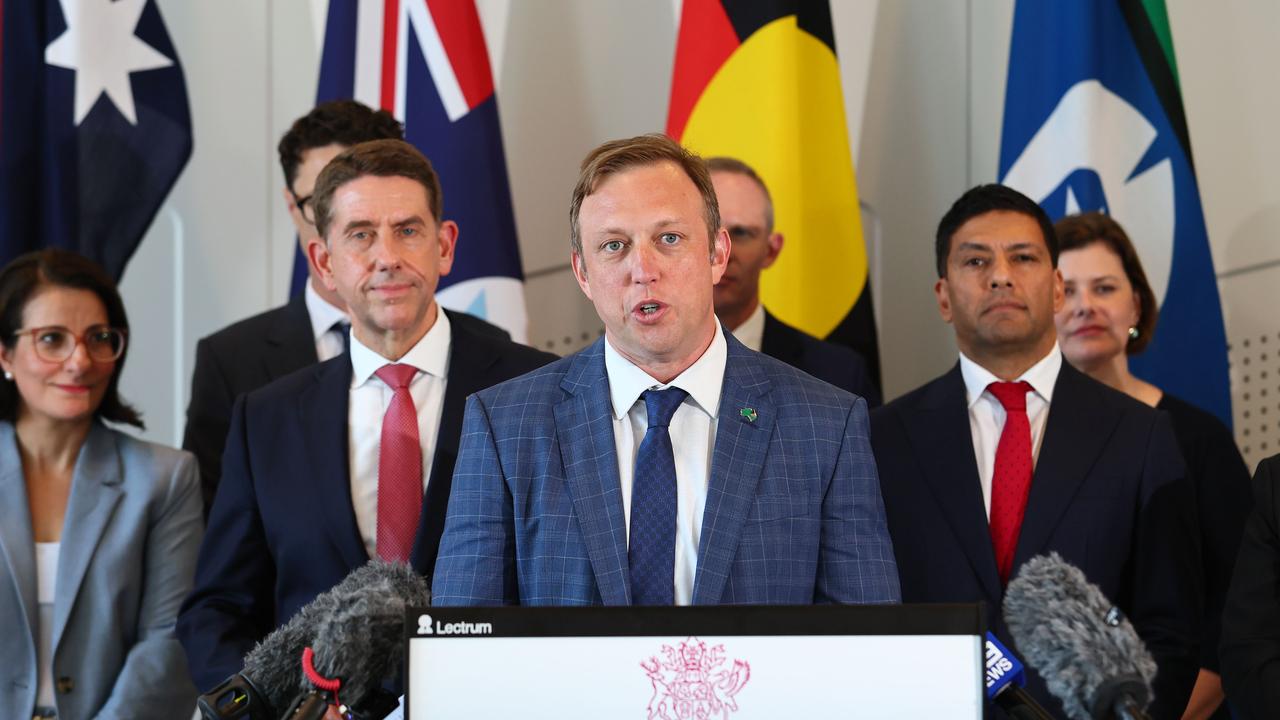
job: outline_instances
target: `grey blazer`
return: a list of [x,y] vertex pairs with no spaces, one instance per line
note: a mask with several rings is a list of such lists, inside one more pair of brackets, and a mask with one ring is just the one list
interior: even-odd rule
[[[64,524],[57,572],[52,640],[55,699],[60,720],[186,718],[192,714],[196,692],[190,680],[182,650],[173,633],[178,608],[191,587],[197,553],[203,531],[200,489],[196,464],[190,453],[144,442],[95,422],[82,448],[75,467]],[[24,477],[13,424],[0,421],[0,629],[0,718],[32,718],[37,692],[37,594],[34,543]]]

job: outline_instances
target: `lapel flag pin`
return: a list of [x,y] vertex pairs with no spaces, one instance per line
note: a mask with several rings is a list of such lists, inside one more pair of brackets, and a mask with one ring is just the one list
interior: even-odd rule
[[750,407],[746,407],[739,410],[741,416],[748,422],[755,422],[758,416],[756,410]]

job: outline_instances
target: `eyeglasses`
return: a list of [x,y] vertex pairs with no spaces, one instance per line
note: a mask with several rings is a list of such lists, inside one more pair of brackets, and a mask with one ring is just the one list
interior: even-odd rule
[[98,325],[89,328],[79,337],[66,328],[59,326],[52,326],[15,330],[13,336],[30,335],[37,357],[47,362],[56,363],[64,362],[74,354],[77,345],[84,343],[88,357],[97,362],[111,362],[116,360],[123,354],[126,343],[126,330]]
[[289,193],[293,196],[295,204],[304,220],[313,225],[315,224],[314,207],[312,200],[315,195],[309,195],[300,198],[291,188]]

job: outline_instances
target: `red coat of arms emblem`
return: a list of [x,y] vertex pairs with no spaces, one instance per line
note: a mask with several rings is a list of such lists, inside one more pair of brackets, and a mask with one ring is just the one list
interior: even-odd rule
[[691,636],[676,647],[663,644],[661,661],[656,655],[639,663],[652,683],[653,694],[648,705],[647,720],[727,720],[730,712],[739,710],[735,697],[750,678],[750,666],[746,661],[735,659],[730,667],[723,667],[726,661],[723,644],[710,647],[696,637]]

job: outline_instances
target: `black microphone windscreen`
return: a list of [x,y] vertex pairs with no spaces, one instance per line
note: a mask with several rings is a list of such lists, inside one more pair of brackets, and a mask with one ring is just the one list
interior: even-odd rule
[[[382,680],[393,674],[402,660],[404,644],[404,621],[406,607],[429,605],[430,594],[426,579],[404,564],[375,561],[366,566],[368,570],[358,591],[347,598],[343,605],[320,619],[311,644],[314,654],[314,667],[325,678],[341,678],[343,682],[339,694],[343,704],[358,708],[381,687]],[[310,683],[304,678],[299,688],[310,689]]]
[[1151,696],[1151,683],[1156,673],[1156,663],[1130,623],[1085,576],[1078,568],[1066,562],[1056,553],[1029,560],[1007,587],[1002,611],[1019,653],[1043,676],[1051,693],[1061,700],[1068,716],[1077,720],[1091,720],[1102,690],[1113,688],[1117,680],[1125,679],[1135,691],[1145,691],[1144,704]]

